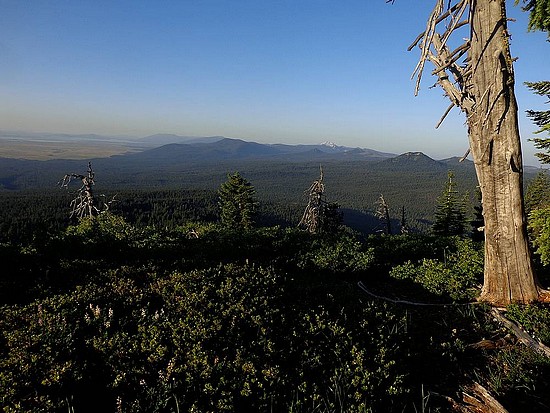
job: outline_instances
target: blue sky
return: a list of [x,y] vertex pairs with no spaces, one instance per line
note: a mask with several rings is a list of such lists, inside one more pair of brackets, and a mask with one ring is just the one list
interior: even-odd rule
[[[414,98],[414,83],[410,77],[418,58],[418,49],[407,53],[406,48],[423,28],[434,1],[397,0],[393,6],[382,0],[323,1],[315,0],[74,1],[0,0],[0,129],[51,132],[144,136],[157,133],[206,136],[221,135],[267,143],[319,143],[328,139],[340,145],[365,147],[397,153],[418,149],[435,158],[461,156],[468,147],[463,115],[456,108],[437,131],[433,128],[448,105],[440,89],[428,89],[435,82],[426,74],[419,96]],[[523,81],[548,79],[550,48],[544,33],[527,33],[527,15],[509,1],[509,16],[518,19],[509,25],[512,35],[512,53],[519,58],[515,66],[525,162],[535,166],[533,145],[527,141],[534,128],[522,112],[528,108],[544,108],[544,99],[533,95],[522,85]]]

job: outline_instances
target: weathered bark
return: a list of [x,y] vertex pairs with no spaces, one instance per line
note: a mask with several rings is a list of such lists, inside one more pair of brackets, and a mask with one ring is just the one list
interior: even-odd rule
[[[416,93],[419,87],[425,61],[429,60],[436,66],[432,73],[438,77],[438,83],[454,105],[459,107],[466,115],[471,153],[474,161],[482,196],[483,212],[485,224],[485,253],[484,284],[480,299],[496,306],[502,306],[513,302],[526,303],[548,296],[540,287],[533,272],[531,255],[529,249],[523,201],[522,175],[523,171],[518,120],[518,110],[514,92],[514,76],[507,29],[505,0],[459,0],[444,11],[445,0],[436,0],[436,6],[429,18],[426,31],[418,36],[409,49],[417,45],[421,48],[421,59],[414,72],[417,77]],[[470,36],[464,44],[451,51],[446,44],[454,31],[467,24],[470,28]],[[437,33],[438,24],[446,22],[443,33]],[[467,58],[463,64],[459,64],[459,60],[467,52]]]
[[526,303],[536,300],[539,295],[539,288],[533,272],[527,234],[523,202],[522,161],[518,120],[518,110],[514,92],[514,76],[506,23],[505,0],[473,0],[470,6],[471,20],[471,43],[469,53],[469,63],[473,69],[467,91],[476,105],[466,110],[470,146],[482,194],[483,210],[485,225],[485,252],[484,283],[480,299],[495,305],[504,305],[514,302]]
[[491,395],[487,389],[476,382],[475,382],[462,392],[463,401],[467,404],[462,411],[480,413],[508,413],[508,411]]

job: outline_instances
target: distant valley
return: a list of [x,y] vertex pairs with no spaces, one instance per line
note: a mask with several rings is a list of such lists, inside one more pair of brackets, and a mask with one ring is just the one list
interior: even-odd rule
[[[286,206],[299,211],[304,203],[304,192],[319,175],[319,168],[323,167],[327,199],[340,204],[345,213],[345,219],[356,227],[360,227],[366,216],[373,214],[379,197],[383,194],[391,209],[394,217],[399,217],[403,207],[416,228],[428,225],[433,216],[436,200],[443,188],[449,169],[454,171],[459,191],[468,194],[473,203],[477,183],[472,161],[459,162],[458,158],[435,160],[420,152],[409,152],[399,155],[368,149],[339,146],[329,142],[316,145],[263,144],[222,137],[186,137],[175,135],[156,135],[137,140],[117,139],[110,141],[96,135],[82,135],[76,138],[65,135],[37,136],[33,143],[49,143],[62,147],[70,142],[77,145],[83,142],[100,147],[110,144],[125,148],[124,152],[110,155],[73,159],[18,159],[6,156],[0,157],[0,193],[10,193],[16,191],[47,191],[51,193],[64,193],[55,185],[67,173],[86,174],[87,163],[91,160],[96,176],[96,190],[102,192],[172,190],[202,190],[215,191],[226,178],[228,172],[238,171],[253,184],[261,201]],[[13,136],[12,140],[26,141],[24,136]],[[532,176],[534,171],[527,170],[526,181]]]

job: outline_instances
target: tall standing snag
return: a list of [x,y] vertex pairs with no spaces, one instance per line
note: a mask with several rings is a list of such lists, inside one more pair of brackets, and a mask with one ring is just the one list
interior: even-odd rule
[[[522,160],[518,122],[518,110],[514,92],[514,75],[507,28],[505,0],[466,0],[454,1],[436,0],[436,5],[428,20],[426,31],[420,34],[408,50],[418,45],[421,51],[421,57],[413,74],[417,78],[415,94],[419,91],[420,82],[426,61],[430,61],[435,67],[432,73],[452,103],[439,123],[443,120],[452,106],[458,106],[466,115],[470,147],[482,195],[485,230],[485,251],[484,284],[480,299],[495,305],[504,305],[514,302],[525,303],[537,300],[546,294],[539,285],[532,268],[531,254],[529,249],[523,203],[522,180]],[[469,26],[469,36],[460,46],[450,49],[449,40],[456,31],[465,26]]]
[[392,233],[391,228],[391,220],[389,211],[389,207],[382,193],[377,202],[377,209],[374,215],[381,220],[384,225],[384,232],[389,235]]
[[95,184],[94,178],[95,174],[92,168],[91,162],[89,162],[87,173],[86,175],[76,174],[75,173],[67,174],[57,184],[64,188],[68,188],[70,183],[74,180],[79,180],[83,183],[79,189],[75,191],[75,196],[70,204],[71,209],[70,218],[75,217],[79,219],[95,216],[101,212],[107,211],[111,202],[104,202],[98,199],[94,196],[93,187]]
[[323,207],[325,187],[323,181],[323,171],[321,166],[320,168],[320,175],[319,179],[313,182],[307,191],[308,202],[298,226],[304,228],[311,233],[314,233],[318,232],[321,226],[321,212]]
[[311,233],[316,233],[332,231],[337,229],[341,222],[342,218],[338,210],[338,204],[329,202],[325,198],[325,186],[323,180],[324,176],[322,167],[320,167],[320,175],[319,179],[314,181],[306,192],[308,198],[308,202],[298,226],[305,229]]

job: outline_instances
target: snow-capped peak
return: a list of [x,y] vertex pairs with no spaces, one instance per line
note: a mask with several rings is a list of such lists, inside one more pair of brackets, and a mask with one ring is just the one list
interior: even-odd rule
[[334,143],[330,141],[326,141],[324,142],[323,142],[319,145],[326,146],[332,148],[336,148],[339,146]]

